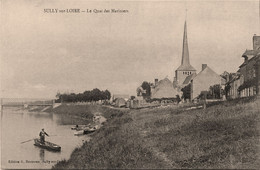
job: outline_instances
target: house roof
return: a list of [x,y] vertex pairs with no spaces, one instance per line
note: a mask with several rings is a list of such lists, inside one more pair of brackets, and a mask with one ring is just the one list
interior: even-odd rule
[[152,94],[151,98],[176,98],[176,94],[177,95],[180,93],[173,87],[173,83],[167,78],[164,79],[159,81],[158,84],[152,92]]
[[[248,57],[248,62],[258,58],[260,58],[260,52],[258,49],[258,53],[257,53],[253,56],[249,58]],[[243,62],[239,67],[240,68],[245,65],[247,64],[247,62]],[[244,55],[242,56],[246,56],[248,55]]]
[[260,50],[247,50],[247,48],[245,52],[244,52],[242,56],[254,55],[254,56],[260,53]]
[[212,70],[208,65],[207,67],[199,72],[196,77],[200,75],[204,72],[208,71],[209,72],[213,72],[211,73],[218,74],[216,72]]
[[186,77],[183,83],[183,85],[185,85],[189,84],[189,83],[196,75],[196,73],[194,73]]
[[220,80],[223,80],[223,85],[224,83],[224,81],[225,79],[219,75],[208,66],[207,67],[198,73],[193,79],[194,79],[198,77],[203,74],[208,73],[213,75],[218,76],[222,79]]
[[232,76],[232,77],[229,82],[226,83],[230,83],[234,82],[234,81],[239,79],[240,77],[240,73],[236,72],[238,73],[236,73],[233,75]]

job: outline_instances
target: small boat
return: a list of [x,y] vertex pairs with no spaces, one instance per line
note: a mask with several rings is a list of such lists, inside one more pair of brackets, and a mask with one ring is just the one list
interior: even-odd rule
[[87,127],[81,130],[79,130],[75,132],[74,131],[74,135],[78,136],[81,135],[92,133],[97,130],[97,126],[93,126],[95,127]]
[[61,151],[61,147],[58,145],[47,141],[46,140],[44,144],[40,141],[41,140],[37,138],[35,139],[34,140],[35,144],[34,145],[48,150],[55,151]]
[[71,127],[71,130],[78,130],[76,131],[82,130],[88,126],[86,125],[78,125]]
[[87,134],[92,133],[98,129],[99,128],[96,124],[96,126],[84,129],[84,134]]
[[97,129],[91,128],[90,129],[86,129],[84,130],[84,134],[94,133],[93,132]]
[[75,132],[74,131],[74,135],[79,136],[79,135],[83,135],[84,134],[84,130],[79,130]]
[[75,130],[78,131],[83,129],[79,127],[78,127],[72,127],[71,130]]

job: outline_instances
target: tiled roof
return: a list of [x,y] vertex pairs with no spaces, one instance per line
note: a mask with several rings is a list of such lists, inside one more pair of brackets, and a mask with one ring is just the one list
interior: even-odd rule
[[260,53],[260,51],[258,50],[247,50],[243,53],[243,57],[245,55],[258,55],[256,54]]
[[173,87],[173,83],[167,78],[164,79],[159,81],[158,84],[152,92],[152,96],[150,97],[155,98],[176,98],[176,94],[177,95],[180,93],[174,88]]
[[234,82],[234,81],[239,79],[240,77],[240,73],[235,73],[232,77],[229,82],[226,83],[230,83]]
[[183,85],[187,85],[196,75],[196,73],[194,73],[186,77],[183,83]]

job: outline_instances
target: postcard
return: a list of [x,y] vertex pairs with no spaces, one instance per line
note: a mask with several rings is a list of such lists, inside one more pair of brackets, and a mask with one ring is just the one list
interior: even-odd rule
[[250,1],[222,1],[216,0],[196,1],[179,1],[175,0],[163,1],[117,1],[47,0],[1,0],[1,151],[1,169],[10,169],[142,169],[188,169],[258,169],[260,164],[259,153],[259,119],[260,63],[260,2],[256,0]]

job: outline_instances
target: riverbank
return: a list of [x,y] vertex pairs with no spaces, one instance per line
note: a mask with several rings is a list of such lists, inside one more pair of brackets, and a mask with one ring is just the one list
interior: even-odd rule
[[[68,104],[64,104],[54,108],[49,108],[45,110],[45,112],[54,113],[61,115],[65,115],[66,117],[70,117],[77,118],[81,120],[80,122],[76,122],[73,124],[83,125],[90,124],[88,123],[93,123],[93,117],[99,115],[100,115],[105,118],[104,119],[108,120],[114,117],[119,114],[122,114],[128,111],[124,109],[116,109],[110,108],[106,106],[98,105],[92,105],[88,104],[84,105]],[[103,117],[101,121],[102,122],[104,122]]]
[[259,153],[260,139],[259,141],[260,131],[259,101],[253,100],[245,100],[245,102],[234,101],[228,102],[224,102],[209,105],[206,109],[188,110],[181,108],[158,108],[137,110],[125,111],[117,110],[100,106],[92,106],[97,110],[107,116],[108,120],[102,128],[92,134],[92,139],[81,147],[74,150],[69,160],[65,160],[60,162],[52,168],[57,169],[118,168],[219,168],[256,169],[260,166]]

